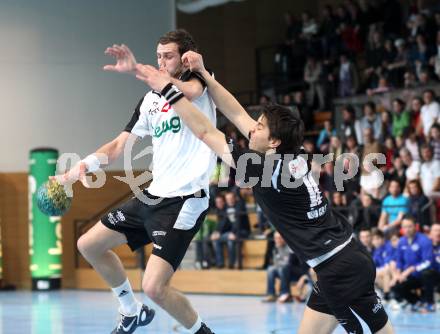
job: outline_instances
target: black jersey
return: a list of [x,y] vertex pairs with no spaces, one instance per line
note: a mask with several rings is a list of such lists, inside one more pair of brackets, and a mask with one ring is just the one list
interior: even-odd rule
[[245,176],[242,180],[251,184],[256,202],[260,205],[266,216],[283,237],[291,249],[295,251],[301,259],[312,267],[317,265],[333,255],[349,243],[352,235],[352,228],[345,218],[333,211],[312,175],[310,160],[303,150],[298,155],[288,154],[283,155],[275,154],[267,155],[247,149],[241,149],[230,140],[232,156],[237,167],[238,178]]

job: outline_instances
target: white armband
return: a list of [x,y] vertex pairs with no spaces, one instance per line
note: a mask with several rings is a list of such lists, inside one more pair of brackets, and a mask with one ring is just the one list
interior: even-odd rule
[[90,154],[85,158],[81,161],[84,162],[86,164],[88,173],[89,172],[94,172],[99,169],[100,165],[100,161],[98,157],[94,154]]

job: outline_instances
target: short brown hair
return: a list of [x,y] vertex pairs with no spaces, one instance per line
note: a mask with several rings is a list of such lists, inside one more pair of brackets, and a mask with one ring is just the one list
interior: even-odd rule
[[158,43],[163,45],[171,43],[176,43],[178,46],[179,54],[182,55],[188,51],[193,51],[197,52],[198,50],[197,46],[193,38],[190,33],[183,29],[178,29],[169,32],[160,37]]
[[275,104],[269,104],[264,107],[262,113],[266,119],[268,124],[270,134],[270,138],[277,139],[281,141],[280,145],[276,148],[276,153],[284,154],[289,153],[298,154],[303,141],[304,129],[304,124],[300,117],[298,110],[294,110]]

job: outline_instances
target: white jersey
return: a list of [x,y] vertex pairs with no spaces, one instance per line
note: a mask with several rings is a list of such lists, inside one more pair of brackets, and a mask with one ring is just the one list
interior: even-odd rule
[[[203,189],[209,195],[209,180],[216,163],[216,155],[208,146],[198,139],[186,125],[181,120],[179,116],[160,93],[150,90],[139,103],[131,120],[125,130],[143,138],[147,135],[152,135],[153,153],[153,166],[152,170],[153,180],[148,189],[152,195],[162,197],[172,197],[188,195]],[[201,96],[192,101],[193,105],[205,114],[215,126],[216,122],[216,108],[205,87]],[[188,81],[191,75],[186,75]]]

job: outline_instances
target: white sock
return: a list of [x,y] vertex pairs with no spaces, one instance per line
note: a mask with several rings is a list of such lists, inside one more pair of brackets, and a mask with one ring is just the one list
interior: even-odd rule
[[193,334],[195,333],[201,328],[202,324],[202,320],[199,315],[198,315],[197,319],[195,323],[188,331]]
[[112,288],[112,290],[115,294],[119,301],[121,306],[121,312],[125,315],[134,315],[137,311],[137,301],[133,293],[128,277],[120,286]]

